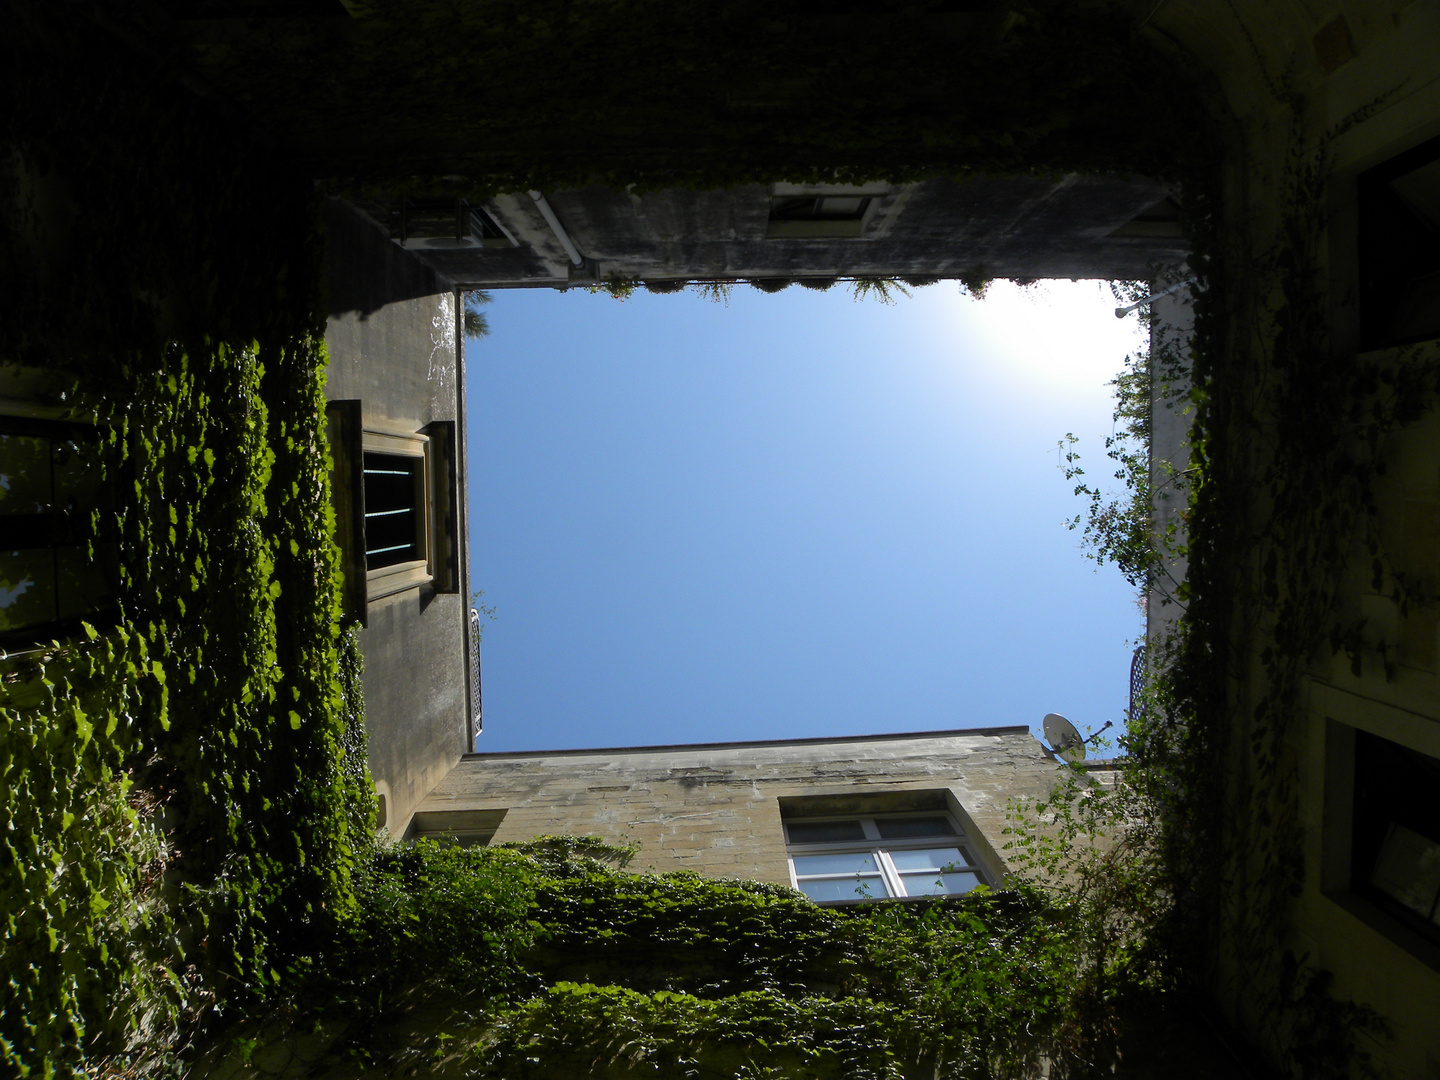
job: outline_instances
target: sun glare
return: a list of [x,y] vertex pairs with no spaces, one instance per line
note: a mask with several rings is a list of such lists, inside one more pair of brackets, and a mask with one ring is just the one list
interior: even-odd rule
[[982,300],[961,296],[954,298],[957,314],[978,336],[978,341],[1005,360],[993,374],[1000,380],[1023,387],[1027,392],[1059,396],[1103,386],[1121,370],[1126,355],[1135,352],[1141,343],[1141,323],[1136,317],[1117,319],[1114,314],[1115,303],[1105,282],[1092,280],[1072,281],[1056,280],[1022,287],[1007,281],[994,281]]

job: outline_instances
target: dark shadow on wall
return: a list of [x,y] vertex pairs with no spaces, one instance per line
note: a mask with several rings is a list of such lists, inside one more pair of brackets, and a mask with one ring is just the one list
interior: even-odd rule
[[358,311],[362,318],[391,303],[449,292],[453,287],[452,283],[391,240],[383,228],[363,213],[341,200],[327,199],[322,212],[326,232],[328,289],[327,312],[331,317]]

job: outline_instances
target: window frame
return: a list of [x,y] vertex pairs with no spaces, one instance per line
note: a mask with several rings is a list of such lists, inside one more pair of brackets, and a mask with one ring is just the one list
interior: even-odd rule
[[[372,568],[368,564],[368,543],[363,546],[361,555],[366,561],[366,600],[370,602],[428,583],[434,575],[434,527],[430,495],[432,487],[430,441],[427,435],[419,433],[400,435],[367,428],[362,433],[362,501],[365,462],[375,455],[406,458],[419,461],[419,471],[414,481],[416,505],[412,508],[416,519],[416,545],[422,557]],[[371,511],[366,507],[362,512],[367,518]]]
[[[1424,914],[1410,908],[1407,901],[1381,881],[1383,865],[1398,856],[1396,830],[1407,832],[1428,848],[1431,859],[1440,848],[1440,813],[1430,802],[1440,770],[1440,759],[1371,732],[1356,730],[1354,737],[1354,776],[1352,794],[1350,891],[1402,922],[1434,946],[1440,947],[1440,881],[1425,882],[1429,903]],[[1410,883],[1418,888],[1422,883],[1418,880]]]
[[[968,873],[976,878],[977,886],[990,886],[991,882],[975,845],[954,815],[946,810],[918,810],[903,812],[877,812],[814,816],[782,816],[788,867],[792,887],[804,892],[801,881],[861,880],[862,874],[804,874],[796,872],[796,857],[815,855],[870,854],[877,868],[876,877],[885,890],[883,895],[858,895],[852,898],[822,900],[811,897],[813,902],[826,906],[885,901],[909,901],[960,896],[970,892],[927,893],[912,895],[904,890],[904,877],[915,873],[897,868],[891,853],[952,846],[959,850],[965,861],[938,868],[937,873]],[[858,821],[865,839],[813,842],[796,842],[791,839],[791,826],[799,824],[820,824]],[[900,838],[882,838],[877,822],[942,817],[952,829],[950,834]]]
[[[1366,740],[1386,744],[1401,754],[1440,761],[1440,749],[1434,739],[1407,735],[1407,717],[1378,702],[1368,701],[1368,715],[1338,720],[1331,716],[1326,719],[1325,747],[1324,816],[1319,887],[1321,894],[1365,925],[1435,971],[1440,971],[1440,936],[1435,925],[1404,908],[1403,904],[1370,879],[1384,841],[1375,843],[1378,833],[1366,827],[1364,819],[1376,820],[1376,809],[1391,810],[1390,820],[1422,835],[1428,833],[1431,844],[1440,839],[1433,812],[1427,826],[1417,827],[1394,798],[1390,798],[1373,776],[1364,775],[1358,742]],[[1397,803],[1394,807],[1361,806],[1378,795],[1378,803]]]
[[[56,489],[57,445],[97,444],[103,436],[103,430],[90,422],[0,412],[0,435],[39,440],[47,443],[46,460],[49,509],[9,514],[7,506],[0,505],[1,532],[6,551],[49,551],[51,565],[52,617],[0,629],[0,650],[14,655],[46,641],[78,635],[83,622],[102,627],[114,621],[119,580],[118,555],[112,530],[107,524],[113,519],[115,478],[100,481],[90,504],[78,507],[61,504],[61,491]],[[62,610],[60,560],[62,552],[78,552],[86,548],[86,560],[105,585],[78,613],[67,614]],[[29,532],[32,542],[26,546],[11,546],[11,533]],[[99,511],[102,527],[96,532],[90,515]]]
[[[1440,170],[1440,135],[1400,152],[1356,176],[1356,204],[1355,291],[1358,299],[1360,348],[1368,352],[1440,338],[1440,312],[1435,311],[1435,292],[1425,301],[1425,283],[1433,290],[1440,275],[1440,253],[1435,246],[1440,223],[1406,197],[1399,183],[1429,170],[1434,184],[1436,170]],[[1417,301],[1418,307],[1405,311],[1405,301]]]
[[[336,533],[344,571],[343,603],[345,618],[367,626],[369,604],[426,585],[437,593],[459,593],[459,556],[464,544],[458,528],[458,444],[455,420],[434,420],[418,431],[379,419],[362,418],[362,403],[357,399],[338,399],[327,402],[327,432],[332,462],[331,489],[336,518]],[[418,527],[423,530],[422,557],[371,569],[366,560],[365,497],[365,458],[374,453],[418,459],[423,462],[416,484]]]
[[[765,238],[772,240],[832,240],[857,239],[865,237],[882,201],[891,191],[864,186],[812,188],[794,185],[775,185],[769,194]],[[858,201],[858,209],[827,212],[823,204],[829,199]],[[804,204],[809,204],[809,212],[803,212]]]
[[449,248],[512,248],[520,246],[515,238],[487,208],[460,198],[430,198],[406,196],[389,213],[390,238],[406,249]]

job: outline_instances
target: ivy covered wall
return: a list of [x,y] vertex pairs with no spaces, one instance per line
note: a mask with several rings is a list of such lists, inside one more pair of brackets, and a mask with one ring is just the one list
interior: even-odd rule
[[[1417,407],[1435,400],[1433,356],[1418,351],[1360,365],[1330,341],[1326,151],[1406,81],[1403,69],[1348,81],[1371,96],[1327,115],[1307,24],[1286,35],[1283,55],[1237,19],[1224,51],[1260,87],[1244,153],[1270,146],[1253,176],[1209,148],[1181,73],[1156,61],[1126,18],[1062,4],[880,7],[792,18],[755,4],[393,2],[315,20],[200,18],[204,4],[167,4],[150,24],[123,5],[23,19],[25,34],[2,34],[7,98],[0,129],[23,165],[0,171],[7,210],[40,192],[70,226],[35,246],[6,219],[4,355],[101,375],[131,458],[145,464],[131,515],[132,621],[20,674],[6,671],[7,833],[27,838],[9,849],[4,1052],[29,1067],[78,1070],[87,1054],[199,1054],[222,1068],[287,1071],[282,1055],[353,1075],[356,1056],[397,1072],[420,1067],[495,1074],[898,1075],[1025,1075],[1043,1055],[1075,1072],[1108,1067],[1133,996],[1190,989],[1203,974],[1283,1068],[1317,1077],[1359,1067],[1377,1016],[1349,1000],[1369,961],[1336,978],[1295,946],[1295,910],[1322,911],[1313,858],[1318,726],[1302,702],[1314,657],[1347,650],[1385,686],[1384,651],[1337,614],[1333,584],[1365,569],[1371,469]],[[307,183],[471,192],[587,184],[715,187],[738,182],[1027,172],[1126,171],[1183,179],[1200,255],[1198,445],[1189,639],[1154,724],[1131,726],[1138,803],[1122,814],[1125,855],[1080,867],[1075,890],[850,914],[820,911],[777,889],[622,875],[577,853],[370,850],[365,781],[356,771],[354,657],[336,636],[314,442],[319,356]],[[203,570],[254,601],[208,619],[192,599]],[[1405,35],[1387,10],[1355,31],[1360,63],[1384,66],[1383,28]],[[141,970],[156,975],[150,1011],[108,1010]],[[203,526],[240,515],[228,548],[210,547]],[[123,907],[133,896],[178,912],[176,923]],[[144,790],[173,800],[178,829],[142,801]],[[1364,151],[1378,157],[1405,134],[1391,129]],[[1298,98],[1281,61],[1312,78]],[[183,840],[177,856],[155,853],[156,837]],[[211,485],[206,450],[222,461]]]
[[604,185],[717,189],[741,183],[823,178],[904,180],[939,174],[1102,171],[1171,177],[1176,146],[1196,134],[1173,62],[1135,35],[1135,18],[1104,5],[906,2],[788,8],[753,0],[719,4],[690,0],[380,0],[347,4],[351,17],[204,19],[205,3],[177,4],[144,31],[191,57],[210,90],[286,146],[313,175],[361,186],[435,185],[483,191]]
[[[524,845],[463,849],[420,845],[376,855],[358,882],[358,914],[268,1006],[257,1008],[200,1063],[209,1075],[245,1077],[416,1075],[517,1078],[683,1076],[712,1080],[770,1077],[797,1080],[1026,1077],[1103,1074],[1119,1059],[1118,1018],[1129,992],[1156,975],[1147,958],[1110,948],[1123,942],[1090,918],[1098,911],[1087,902],[1034,890],[973,894],[954,900],[826,909],[783,886],[709,880],[692,874],[638,875],[622,872],[626,851],[584,839],[546,838]],[[1197,1056],[1195,1077],[1224,1064],[1226,1055],[1211,1048]]]

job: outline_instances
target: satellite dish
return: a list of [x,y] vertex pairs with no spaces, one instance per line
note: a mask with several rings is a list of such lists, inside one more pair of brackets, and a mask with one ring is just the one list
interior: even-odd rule
[[1042,725],[1045,736],[1050,745],[1048,749],[1066,761],[1073,763],[1084,759],[1086,755],[1085,742],[1074,725],[1064,717],[1055,713],[1049,713],[1043,718]]

